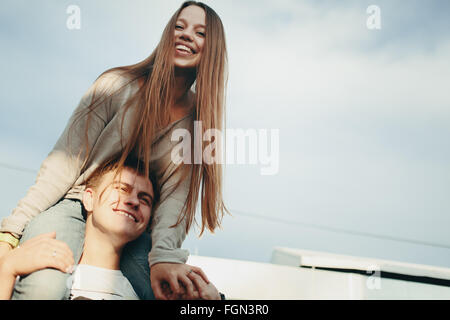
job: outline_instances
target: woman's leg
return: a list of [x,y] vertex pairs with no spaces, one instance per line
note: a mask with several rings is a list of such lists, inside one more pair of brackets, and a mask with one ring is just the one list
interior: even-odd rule
[[[68,199],[63,199],[52,207],[32,219],[26,227],[20,242],[22,243],[29,239],[44,233],[56,231],[56,239],[63,241],[69,246],[73,253],[74,257],[74,261],[78,261],[81,255],[84,242],[85,226],[85,221],[82,211],[82,205],[80,201]],[[70,280],[71,275],[58,270],[49,268],[35,272],[29,275],[20,278],[15,287],[12,299],[31,300],[55,300],[68,299],[71,287]]]
[[149,233],[145,232],[138,238],[134,241],[127,244],[123,251],[120,264],[121,270],[124,275],[130,282],[138,296],[143,300],[153,300],[155,299],[153,291],[151,287],[150,278],[150,269],[148,261],[148,255],[151,249],[151,238]]

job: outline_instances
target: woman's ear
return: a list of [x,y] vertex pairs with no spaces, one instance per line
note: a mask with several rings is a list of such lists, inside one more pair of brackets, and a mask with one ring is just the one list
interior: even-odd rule
[[91,188],[88,188],[84,191],[82,200],[85,210],[89,213],[93,211],[93,201],[94,197],[93,192],[95,191]]

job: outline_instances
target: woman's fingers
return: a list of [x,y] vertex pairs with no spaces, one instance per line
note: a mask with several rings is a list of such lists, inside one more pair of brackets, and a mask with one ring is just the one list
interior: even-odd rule
[[202,277],[196,273],[192,272],[188,274],[189,279],[193,282],[198,290],[199,292],[206,284],[206,283]]
[[194,272],[192,272],[188,274],[189,279],[193,282],[195,286],[198,291],[195,293],[197,293],[194,299],[203,299],[204,292],[206,289],[206,288],[208,285],[201,276]]
[[203,270],[199,267],[193,266],[189,266],[192,270],[201,276],[206,283],[206,284],[210,284],[208,283],[210,282]]
[[188,275],[188,276],[196,286],[198,290],[200,299],[211,300],[220,300],[220,295],[218,291],[212,283],[207,284],[201,276],[193,272]]
[[194,286],[192,281],[186,276],[180,276],[179,280],[182,282],[186,290],[186,295],[188,299],[196,299],[196,296],[198,297],[199,296],[194,294]]
[[167,300],[170,292],[170,290],[168,287],[168,283],[166,286],[165,283],[160,282],[159,285],[152,286],[153,292],[154,290],[155,298],[158,299],[163,300]]
[[173,294],[182,294],[182,291],[178,282],[178,278],[177,280],[176,276],[171,276],[170,278],[169,276],[168,282],[172,291]]

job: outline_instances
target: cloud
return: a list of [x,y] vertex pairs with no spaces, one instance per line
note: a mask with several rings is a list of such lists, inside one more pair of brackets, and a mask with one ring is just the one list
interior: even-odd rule
[[[448,100],[445,81],[450,75],[450,71],[448,58],[450,51],[450,37],[444,37],[435,45],[440,49],[435,52],[425,52],[417,47],[418,39],[411,37],[410,49],[399,58],[398,49],[406,44],[389,36],[393,30],[369,31],[365,26],[366,13],[356,8],[339,7],[326,10],[314,6],[313,2],[295,2],[295,6],[285,7],[293,17],[287,26],[268,20],[262,30],[258,29],[261,24],[255,25],[248,24],[245,18],[234,20],[230,32],[230,93],[241,96],[252,96],[254,100],[273,102],[278,101],[280,105],[288,105],[283,112],[293,104],[307,112],[309,106],[327,106],[327,108],[367,106],[368,103],[379,108],[388,108],[406,106],[414,108],[422,108],[425,103],[439,112],[443,112]],[[384,44],[369,50],[357,50],[359,44],[365,47],[365,43],[372,41],[377,44],[377,32],[387,39]],[[264,7],[269,13],[273,7]]]

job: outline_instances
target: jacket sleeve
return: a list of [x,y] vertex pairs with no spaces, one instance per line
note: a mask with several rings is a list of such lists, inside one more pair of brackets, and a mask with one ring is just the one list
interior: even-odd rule
[[[18,203],[16,207],[10,215],[2,220],[0,232],[10,232],[16,237],[20,238],[26,225],[33,217],[46,210],[58,202],[70,189],[81,173],[83,166],[86,148],[85,143],[85,131],[87,120],[86,114],[87,108],[92,100],[95,90],[95,99],[109,90],[113,76],[109,75],[102,75],[89,89],[83,97],[68,122],[64,131],[57,141],[54,147],[42,164],[39,171],[34,185],[30,187],[25,196]],[[100,104],[94,111],[89,122],[88,140],[89,142],[88,148],[91,149],[109,119],[111,104],[106,102]],[[69,129],[76,120],[78,120],[70,133],[70,138],[68,141],[69,133]]]
[[181,246],[186,237],[186,219],[183,219],[182,222],[175,227],[171,228],[172,225],[175,225],[185,203],[189,190],[191,174],[190,173],[176,189],[172,191],[181,176],[181,170],[170,177],[161,188],[161,193],[163,196],[166,192],[170,192],[170,195],[163,199],[158,208],[155,210],[151,229],[152,247],[149,257],[149,265],[151,266],[157,263],[165,262],[176,263],[186,263],[189,253],[186,249],[181,249]]

